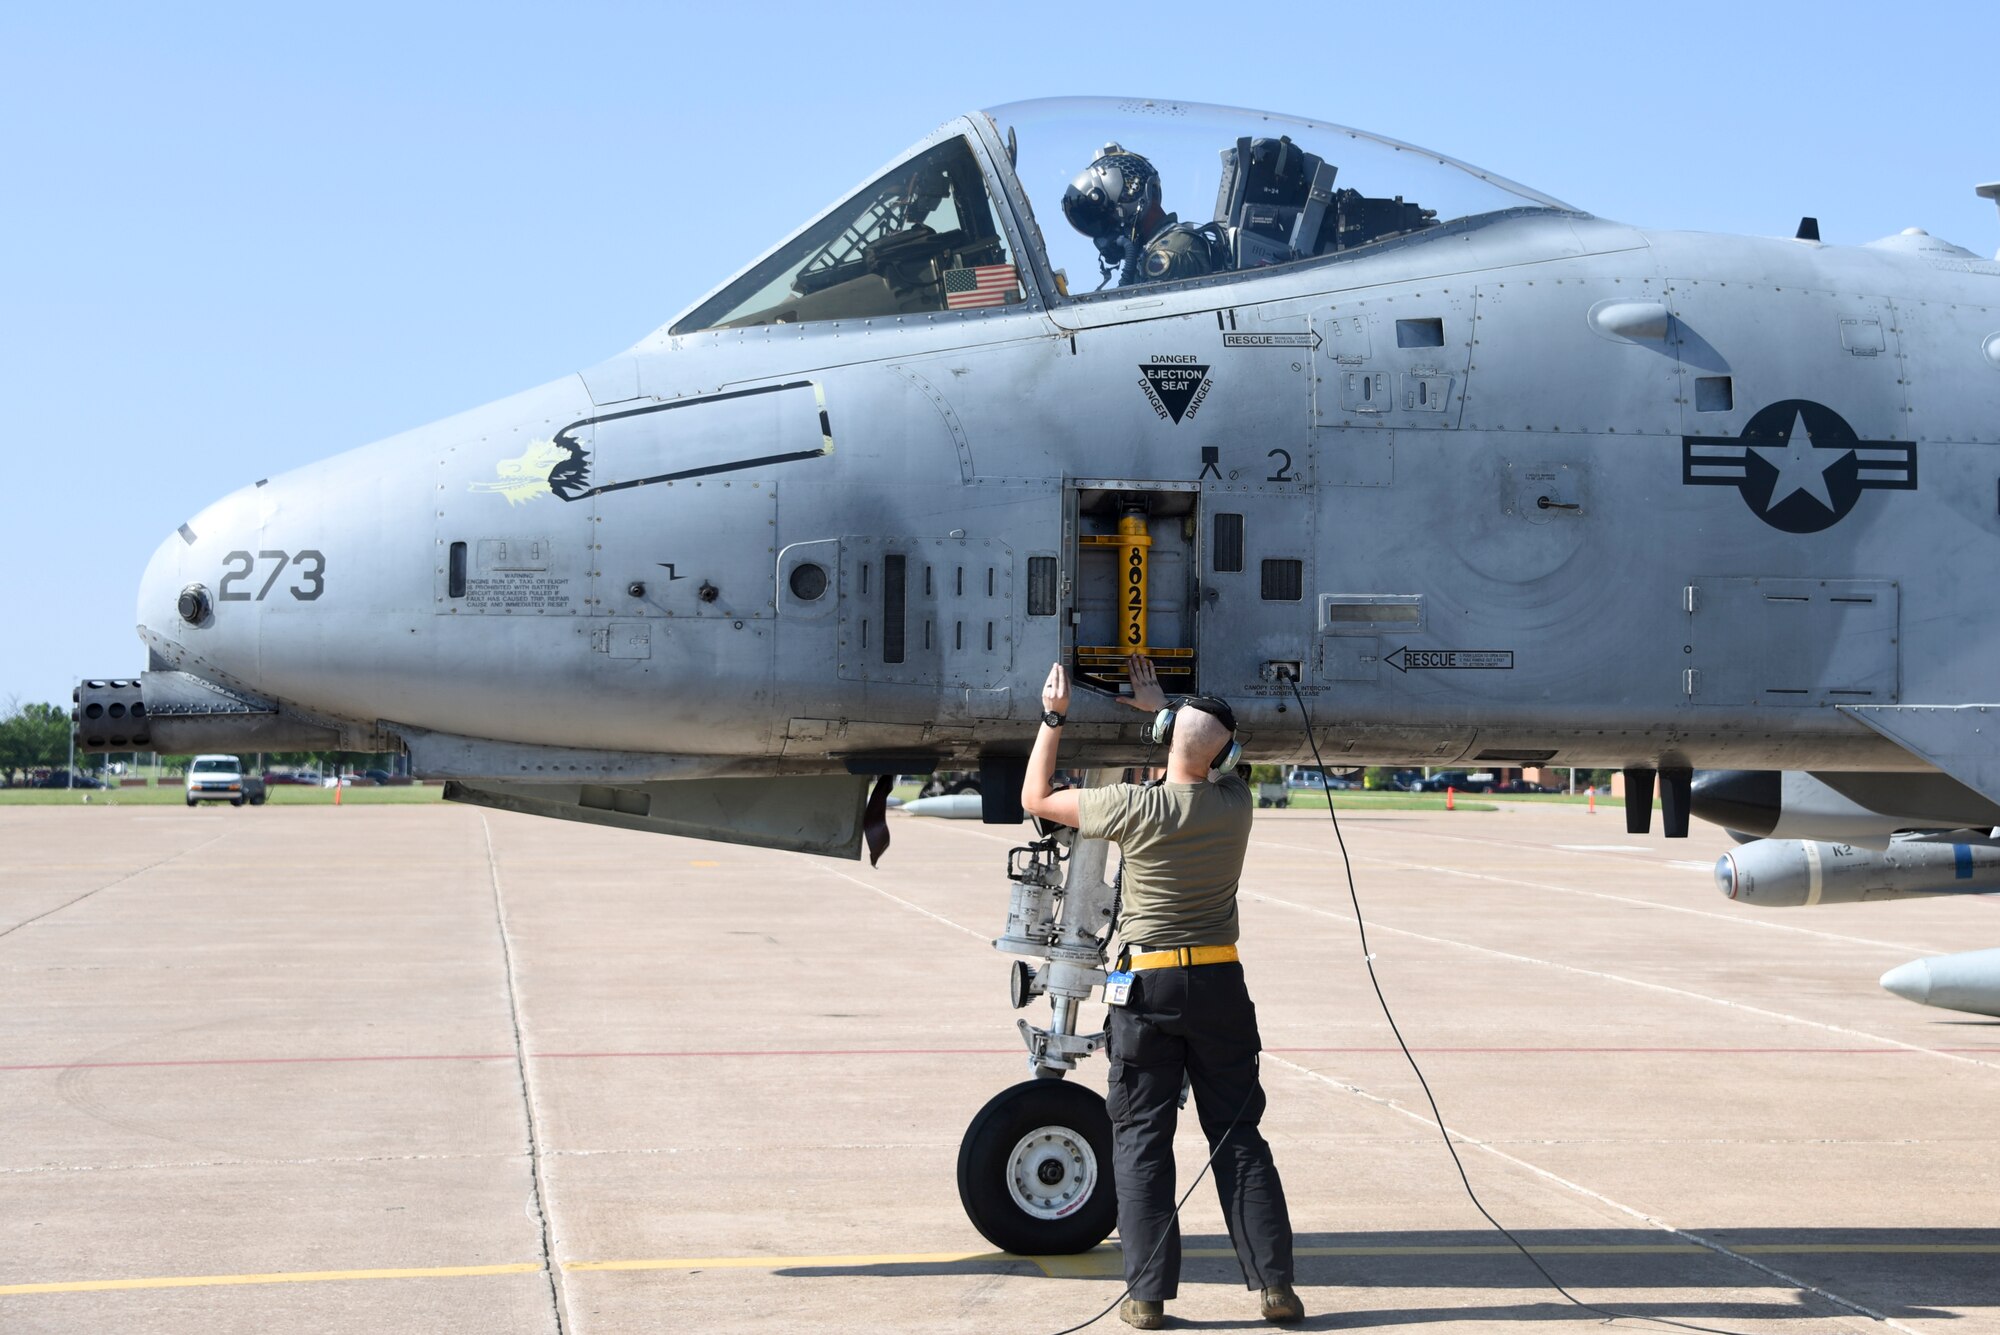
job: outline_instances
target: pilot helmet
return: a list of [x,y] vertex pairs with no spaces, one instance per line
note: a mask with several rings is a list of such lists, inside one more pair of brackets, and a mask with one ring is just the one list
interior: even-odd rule
[[1062,201],[1063,214],[1077,231],[1099,242],[1132,235],[1147,212],[1161,202],[1160,176],[1149,160],[1112,142],[1069,184]]

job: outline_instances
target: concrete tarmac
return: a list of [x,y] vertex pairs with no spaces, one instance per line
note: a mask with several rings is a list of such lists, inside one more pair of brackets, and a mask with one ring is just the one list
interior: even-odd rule
[[[0,1332],[279,1332],[1058,1331],[1118,1296],[1116,1241],[1085,1257],[995,1255],[960,1212],[953,1172],[963,1127],[989,1095],[1026,1075],[999,954],[1010,830],[898,816],[882,868],[448,807],[0,809]],[[1622,1312],[1735,1332],[2000,1332],[2000,1023],[1918,1007],[1882,992],[1877,975],[1914,957],[2000,943],[2000,902],[1988,897],[1756,911],[1718,897],[1709,870],[1726,837],[1627,837],[1619,813],[1510,803],[1497,812],[1353,813],[1343,819],[1380,979],[1484,1202],[1578,1298]],[[1326,813],[1259,812],[1242,904],[1244,956],[1265,1042],[1270,1135],[1291,1201],[1309,1329],[1555,1332],[1602,1319],[1569,1305],[1474,1211],[1370,990]],[[1185,1209],[1188,1257],[1174,1325],[1259,1330],[1206,1184]],[[1190,1115],[1179,1143],[1184,1183],[1205,1157]],[[1102,1062],[1076,1077],[1101,1090]]]

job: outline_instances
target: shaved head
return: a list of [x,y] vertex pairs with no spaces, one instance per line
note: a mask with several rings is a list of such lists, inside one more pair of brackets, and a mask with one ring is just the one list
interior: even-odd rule
[[1176,713],[1170,756],[1190,769],[1206,772],[1228,744],[1232,734],[1231,729],[1220,719],[1196,707],[1183,706]]

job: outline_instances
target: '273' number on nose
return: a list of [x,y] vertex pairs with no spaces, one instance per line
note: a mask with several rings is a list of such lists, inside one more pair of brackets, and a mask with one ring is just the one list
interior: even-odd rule
[[[241,550],[229,552],[223,560],[227,569],[220,583],[218,594],[219,601],[263,601],[270,593],[285,570],[293,566],[304,567],[300,576],[303,583],[289,586],[288,590],[293,598],[300,601],[314,601],[324,593],[325,558],[321,552],[309,549],[293,554],[277,550],[261,550],[255,554]],[[256,594],[232,587],[250,578],[259,562],[270,562],[269,573]]]

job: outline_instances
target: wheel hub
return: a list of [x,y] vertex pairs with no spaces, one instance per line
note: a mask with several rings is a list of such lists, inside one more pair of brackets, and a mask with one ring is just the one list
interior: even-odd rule
[[1013,1201],[1026,1213],[1040,1219],[1060,1219],[1074,1212],[1090,1199],[1099,1181],[1099,1167],[1095,1153],[1085,1137],[1075,1129],[1061,1126],[1044,1126],[1027,1133],[1016,1145],[1007,1160],[1007,1186]]

